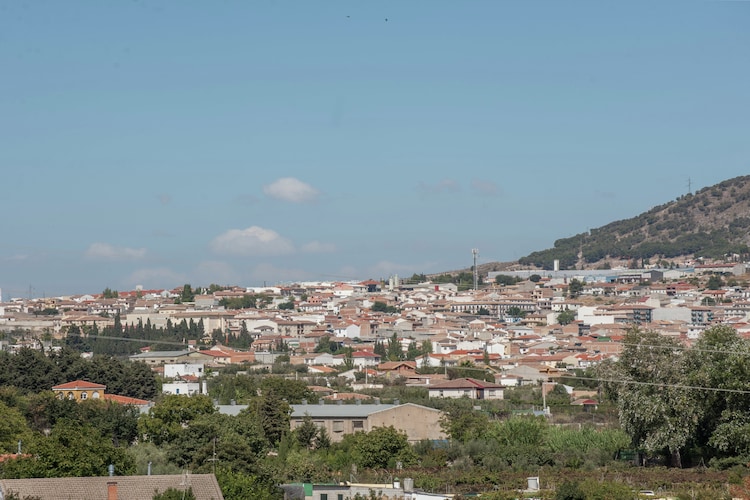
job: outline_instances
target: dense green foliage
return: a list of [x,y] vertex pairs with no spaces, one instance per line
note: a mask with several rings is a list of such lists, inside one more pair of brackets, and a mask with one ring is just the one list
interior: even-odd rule
[[[347,435],[337,443],[310,418],[290,431],[290,405],[314,398],[307,381],[227,370],[210,379],[210,396],[166,396],[159,398],[148,414],[141,415],[131,407],[91,400],[80,403],[56,399],[51,392],[7,387],[14,383],[3,370],[25,366],[27,377],[15,375],[24,384],[46,380],[46,369],[84,373],[94,370],[128,370],[107,365],[109,357],[85,361],[68,348],[49,357],[24,352],[0,365],[4,388],[0,388],[0,452],[14,451],[19,438],[28,456],[0,463],[0,477],[104,475],[108,464],[113,463],[118,474],[144,474],[149,461],[155,474],[175,473],[185,469],[198,473],[215,473],[226,499],[281,499],[276,483],[305,481],[330,482],[353,479],[363,482],[384,482],[395,475],[414,478],[416,487],[434,491],[493,491],[486,495],[489,499],[512,498],[530,474],[544,477],[546,489],[539,498],[633,498],[633,491],[651,484],[616,458],[622,449],[642,449],[649,457],[675,456],[675,450],[690,464],[701,458],[718,468],[750,460],[746,395],[748,343],[727,327],[710,328],[690,350],[663,337],[631,331],[620,363],[603,368],[598,375],[609,380],[604,388],[620,411],[622,428],[612,419],[605,423],[598,411],[587,412],[571,406],[562,387],[547,394],[547,404],[553,408],[554,418],[517,415],[512,411],[541,405],[541,389],[537,386],[508,389],[504,401],[475,401],[467,399],[428,399],[425,391],[394,382],[372,396],[428,404],[445,412],[442,424],[448,440],[410,444],[404,434],[389,426]],[[704,471],[705,498],[723,498],[726,475],[719,481]],[[234,417],[217,413],[212,398],[248,405]],[[735,392],[700,392],[685,390],[683,386],[724,388]],[[571,374],[564,382],[570,385],[596,384],[595,380],[579,381]],[[386,353],[397,350],[395,343],[382,343]],[[56,356],[64,356],[65,368],[52,362]],[[657,484],[679,491],[679,487],[663,482]]]
[[106,385],[108,393],[144,399],[153,398],[157,393],[156,379],[150,368],[143,363],[123,362],[108,356],[95,356],[90,360],[83,359],[78,352],[66,347],[48,355],[40,351],[24,348],[16,354],[0,351],[0,386],[13,386],[25,392],[38,392],[66,382],[82,379]]
[[605,379],[607,392],[617,403],[623,429],[630,436],[633,446],[655,455],[661,454],[674,465],[680,466],[686,463],[712,462],[718,465],[727,461],[747,463],[750,458],[750,404],[747,395],[750,390],[750,343],[729,326],[715,326],[705,331],[696,343],[686,348],[671,338],[649,331],[632,330],[625,338],[625,348],[617,363],[602,365],[599,369],[600,376]]

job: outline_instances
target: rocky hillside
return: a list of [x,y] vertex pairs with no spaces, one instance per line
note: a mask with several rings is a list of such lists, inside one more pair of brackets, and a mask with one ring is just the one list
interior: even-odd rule
[[552,249],[534,252],[518,261],[520,265],[551,269],[555,259],[559,260],[561,269],[603,266],[616,262],[647,259],[654,263],[686,256],[713,258],[722,258],[728,254],[748,255],[750,240],[750,176],[742,176],[702,189],[694,194],[689,194],[629,219],[617,221],[581,234],[555,241]]

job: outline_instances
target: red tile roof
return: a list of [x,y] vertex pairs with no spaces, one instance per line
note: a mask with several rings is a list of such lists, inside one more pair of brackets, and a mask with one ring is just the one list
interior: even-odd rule
[[53,390],[81,390],[102,389],[106,389],[106,385],[98,384],[87,381],[79,380],[74,381],[62,384],[52,387]]
[[138,406],[145,406],[149,404],[149,401],[125,396],[110,394],[104,394],[103,399],[121,404],[128,404]]

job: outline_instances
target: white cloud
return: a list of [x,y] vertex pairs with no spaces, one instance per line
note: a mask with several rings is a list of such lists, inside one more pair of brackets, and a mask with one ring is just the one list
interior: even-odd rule
[[133,286],[141,285],[147,288],[170,288],[179,286],[190,281],[185,275],[171,270],[167,268],[145,268],[134,271],[126,279],[126,283]]
[[289,254],[294,252],[294,248],[291,242],[274,231],[257,226],[253,226],[245,229],[232,229],[216,237],[211,243],[211,248],[215,253],[225,255],[250,256],[257,256],[280,255]]
[[429,194],[455,193],[460,191],[461,187],[459,182],[453,179],[443,179],[434,184],[431,184],[427,182],[419,182],[416,189],[422,193]]
[[311,241],[301,246],[301,251],[307,253],[331,253],[336,251],[336,246],[332,243],[315,241]]
[[26,254],[15,254],[15,255],[4,257],[3,260],[8,261],[12,261],[19,262],[28,260],[29,256]]
[[263,187],[263,192],[268,196],[284,201],[295,203],[303,203],[316,201],[320,194],[318,190],[307,184],[293,177],[285,177],[277,180],[270,184]]
[[142,259],[146,254],[146,248],[140,248],[118,247],[105,243],[96,242],[98,243],[92,243],[85,252],[85,256],[90,259],[114,261],[129,260],[135,260]]
[[500,190],[496,183],[492,181],[486,180],[473,180],[471,183],[471,187],[474,192],[479,195],[484,196],[494,197],[500,195]]

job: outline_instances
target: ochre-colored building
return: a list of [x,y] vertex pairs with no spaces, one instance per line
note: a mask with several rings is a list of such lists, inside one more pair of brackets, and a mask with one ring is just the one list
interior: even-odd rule
[[90,399],[103,399],[104,397],[106,386],[104,385],[81,380],[76,380],[76,381],[65,383],[52,387],[52,389],[56,394],[59,399],[69,399],[79,401]]

